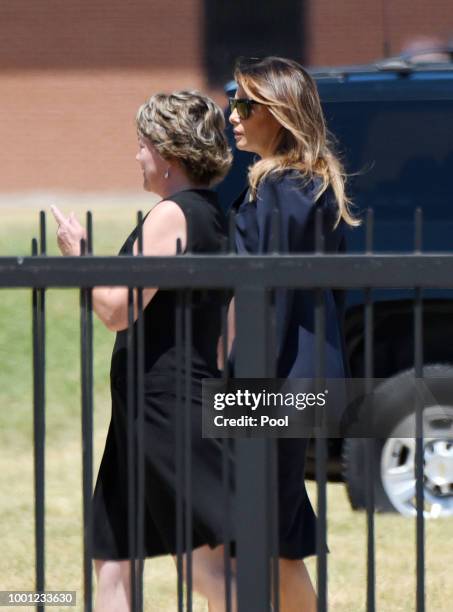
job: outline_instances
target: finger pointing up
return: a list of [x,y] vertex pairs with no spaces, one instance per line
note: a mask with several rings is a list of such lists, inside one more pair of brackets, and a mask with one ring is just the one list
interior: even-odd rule
[[67,220],[65,216],[60,211],[57,206],[53,205],[50,208],[57,223],[60,224],[65,223]]

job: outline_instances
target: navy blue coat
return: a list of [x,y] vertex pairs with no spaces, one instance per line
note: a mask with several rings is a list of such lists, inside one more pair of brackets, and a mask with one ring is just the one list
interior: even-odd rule
[[[320,186],[320,179],[306,180],[298,171],[287,171],[279,176],[269,177],[260,183],[256,199],[249,202],[248,191],[233,204],[236,229],[236,248],[238,253],[259,254],[276,250],[272,238],[272,225],[275,208],[279,211],[279,250],[283,253],[310,253],[315,251],[315,216],[317,207],[322,209],[322,225],[325,251],[336,253],[344,252],[346,247],[344,221],[334,228],[338,208],[331,188],[315,201]],[[279,555],[283,558],[298,559],[316,553],[316,519],[304,485],[305,455],[308,442],[306,438],[293,438],[285,437],[278,440]],[[276,340],[276,377],[287,379],[301,378],[308,379],[308,386],[315,377],[316,360],[315,317],[315,295],[314,291],[288,288],[275,290]],[[343,305],[341,293],[327,288],[325,292],[326,332],[324,348],[325,365],[324,378],[344,378],[347,371],[342,330]],[[335,394],[334,423],[344,407],[344,380],[340,380]]]
[[[315,197],[322,179],[316,178],[307,181],[299,172],[292,170],[275,177],[268,177],[260,183],[256,199],[250,201],[248,192],[236,201],[233,206],[236,224],[236,248],[238,253],[259,254],[273,250],[271,242],[273,210],[279,210],[279,250],[283,253],[311,253],[315,251],[315,214],[317,207],[322,209],[324,248],[326,252],[344,252],[346,248],[345,225],[342,220],[334,230],[337,208],[334,195],[330,187],[315,203]],[[309,290],[291,289],[277,289],[275,294],[277,349],[277,378],[313,378],[315,374],[315,293]],[[343,311],[343,297],[340,291],[326,290],[325,295],[326,317],[326,341],[324,346],[325,364],[324,377],[329,378],[343,378],[347,373],[342,327]]]

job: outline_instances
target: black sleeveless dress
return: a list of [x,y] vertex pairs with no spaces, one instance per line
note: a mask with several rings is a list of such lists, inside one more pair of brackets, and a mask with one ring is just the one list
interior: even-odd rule
[[[176,501],[175,424],[177,362],[175,330],[176,293],[168,290],[159,290],[144,311],[145,374],[144,379],[144,415],[145,521],[144,556],[149,557],[176,552]],[[201,431],[201,380],[219,376],[216,363],[216,347],[221,325],[220,293],[211,291],[192,291],[191,433],[192,455],[192,495],[193,521],[192,548],[207,544],[214,546],[223,542],[224,514],[222,480],[222,448],[220,440],[203,439]],[[93,498],[93,559],[127,559],[129,555],[128,528],[127,415],[127,330],[117,333],[111,364],[112,415],[106,443]],[[215,193],[209,190],[185,190],[167,198],[177,203],[188,220],[190,249],[193,253],[215,253],[225,249],[226,223]],[[119,254],[130,254],[138,231],[136,227],[124,244]]]

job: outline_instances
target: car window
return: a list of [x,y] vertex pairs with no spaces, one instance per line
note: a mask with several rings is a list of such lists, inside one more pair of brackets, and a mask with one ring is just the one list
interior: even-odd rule
[[[417,207],[422,208],[424,221],[424,248],[428,250],[451,250],[453,246],[453,192],[451,179],[453,172],[453,109],[450,101],[380,102],[330,103],[324,105],[327,122],[330,130],[337,140],[337,147],[341,153],[348,172],[352,174],[349,181],[349,190],[355,203],[360,209],[373,208],[375,216],[376,250],[411,250],[413,246],[413,224],[414,212]],[[352,244],[358,246],[363,240],[362,232],[355,232]]]

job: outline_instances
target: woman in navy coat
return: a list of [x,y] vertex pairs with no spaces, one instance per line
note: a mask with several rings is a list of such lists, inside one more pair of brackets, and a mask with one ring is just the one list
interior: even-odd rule
[[[315,251],[315,218],[317,208],[322,210],[322,229],[325,250],[333,253],[345,251],[345,226],[360,224],[352,215],[344,187],[344,172],[327,139],[325,123],[315,83],[308,73],[296,62],[281,58],[270,57],[238,63],[235,74],[238,87],[235,98],[230,99],[231,112],[230,119],[238,149],[255,153],[260,157],[249,169],[249,188],[233,206],[236,223],[236,248],[239,253],[265,253],[276,248],[271,243],[272,223],[275,208],[279,214],[279,246],[282,253],[305,253]],[[316,553],[316,519],[304,486],[304,463],[307,440],[282,438],[278,442],[279,507],[280,612],[310,612],[316,610],[316,596],[302,558]],[[280,289],[275,291],[276,323],[276,377],[281,378],[315,378],[315,357],[314,293],[310,291],[295,289]],[[338,292],[325,291],[326,329],[324,348],[324,374],[326,378],[343,378],[347,375],[342,334],[342,311],[341,296]]]

